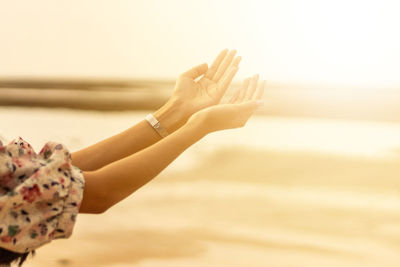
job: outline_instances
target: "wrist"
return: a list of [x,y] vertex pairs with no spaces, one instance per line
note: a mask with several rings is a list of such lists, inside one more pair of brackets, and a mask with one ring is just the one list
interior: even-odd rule
[[199,112],[194,114],[193,114],[185,125],[193,129],[197,132],[202,136],[205,136],[213,131],[210,126],[209,122],[206,115],[208,114],[203,114],[203,112]]
[[210,132],[206,126],[206,124],[203,119],[204,118],[196,117],[191,117],[187,122],[182,128],[185,129],[189,129],[192,133],[192,135],[194,135],[199,139],[203,138],[204,137],[208,134],[210,133]]
[[184,109],[183,105],[175,101],[170,101],[169,99],[169,101],[156,111],[153,114],[157,119],[160,123],[167,131],[170,134],[175,131],[181,127],[185,124],[189,117],[188,112]]

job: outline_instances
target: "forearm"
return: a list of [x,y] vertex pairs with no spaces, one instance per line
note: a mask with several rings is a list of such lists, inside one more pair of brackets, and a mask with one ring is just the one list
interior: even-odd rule
[[[143,120],[130,128],[122,132],[88,147],[73,153],[72,154],[72,164],[84,171],[90,171],[98,169],[106,165],[135,153],[161,140],[161,138],[155,130],[149,125],[147,121]],[[177,129],[183,125],[187,119],[183,110],[181,110],[179,105],[168,101],[166,104],[154,113],[155,116],[169,133],[173,133]]]
[[206,133],[199,130],[197,125],[187,124],[180,129],[161,141],[135,154],[117,161],[93,172],[84,172],[85,182],[85,190],[80,212],[91,212],[95,211],[102,212],[128,196],[155,177],[185,150],[204,136]]
[[[170,134],[183,125],[192,114],[204,108],[214,105],[219,102],[229,85],[237,71],[241,58],[235,57],[236,53],[235,49],[229,52],[225,48],[217,57],[209,69],[207,64],[201,64],[181,74],[176,83],[172,96],[164,106],[154,113],[155,116]],[[72,164],[85,171],[90,171],[98,169],[106,165],[135,153],[155,143],[161,139],[155,131],[148,125],[146,121],[143,121],[121,133],[72,154]]]

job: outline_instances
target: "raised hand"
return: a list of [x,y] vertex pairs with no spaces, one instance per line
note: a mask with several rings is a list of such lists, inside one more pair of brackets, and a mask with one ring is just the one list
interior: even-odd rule
[[238,70],[238,68],[241,58],[236,56],[236,50],[229,51],[226,49],[221,51],[209,68],[206,63],[197,66],[181,74],[178,79],[174,90],[169,102],[179,105],[181,110],[186,114],[188,118],[194,113],[202,109],[219,103],[224,94]]
[[196,125],[199,128],[206,133],[227,129],[243,127],[251,116],[259,106],[263,104],[262,98],[266,84],[265,80],[258,85],[259,75],[254,75],[253,77],[245,79],[241,88],[236,91],[228,103],[216,105],[206,108],[196,113],[189,119],[188,123]]

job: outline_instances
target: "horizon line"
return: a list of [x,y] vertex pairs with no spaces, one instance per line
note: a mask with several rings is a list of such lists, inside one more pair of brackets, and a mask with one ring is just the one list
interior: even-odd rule
[[[175,83],[176,79],[161,77],[119,77],[105,76],[101,77],[93,76],[16,76],[0,76],[0,88],[64,88],[75,89],[92,88],[94,89],[99,87],[120,88],[132,88],[155,87],[163,85],[170,85]],[[366,85],[365,84],[324,82],[314,81],[294,81],[272,80],[267,80],[267,87],[280,88],[313,89],[353,89],[372,90],[377,89],[396,90],[400,89],[400,84],[396,84],[392,83],[388,84],[383,83],[380,85],[376,84]],[[235,81],[231,82],[233,86],[238,86],[242,82]]]

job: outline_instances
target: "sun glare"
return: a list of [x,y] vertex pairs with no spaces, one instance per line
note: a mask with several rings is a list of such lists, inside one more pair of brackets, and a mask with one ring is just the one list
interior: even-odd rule
[[[348,85],[389,85],[399,83],[399,66],[400,54],[398,49],[400,42],[400,36],[396,34],[399,21],[396,11],[400,7],[400,3],[393,1],[371,1],[351,0],[327,1],[310,0],[306,1],[281,1],[279,6],[274,7],[278,14],[270,14],[266,11],[271,6],[267,2],[264,7],[260,7],[260,1],[254,2],[252,8],[247,10],[254,13],[247,15],[252,26],[258,25],[255,31],[258,37],[264,32],[265,37],[259,38],[262,42],[256,45],[248,42],[247,50],[260,54],[263,60],[258,63],[261,68],[271,75],[282,81],[287,80]],[[250,16],[263,17],[264,22],[254,23]],[[266,16],[274,16],[272,20]]]
[[[238,80],[254,73],[259,73],[269,81],[300,83],[322,83],[346,85],[377,86],[400,85],[400,36],[397,31],[400,20],[398,13],[400,1],[378,0],[338,0],[334,1],[312,0],[291,0],[269,1],[254,0],[238,1],[222,0],[218,1],[204,0],[201,5],[191,1],[172,0],[168,1],[103,1],[99,6],[95,0],[71,4],[64,2],[62,6],[49,0],[43,0],[40,5],[35,2],[10,2],[4,11],[0,10],[0,24],[9,25],[0,29],[0,33],[5,39],[0,50],[0,57],[5,64],[0,64],[1,75],[19,76],[98,77],[161,78],[174,79],[180,72],[200,62],[211,62],[217,53],[224,48],[236,49],[243,58],[240,71],[237,76]],[[6,11],[12,8],[18,9],[20,20],[11,12]]]

